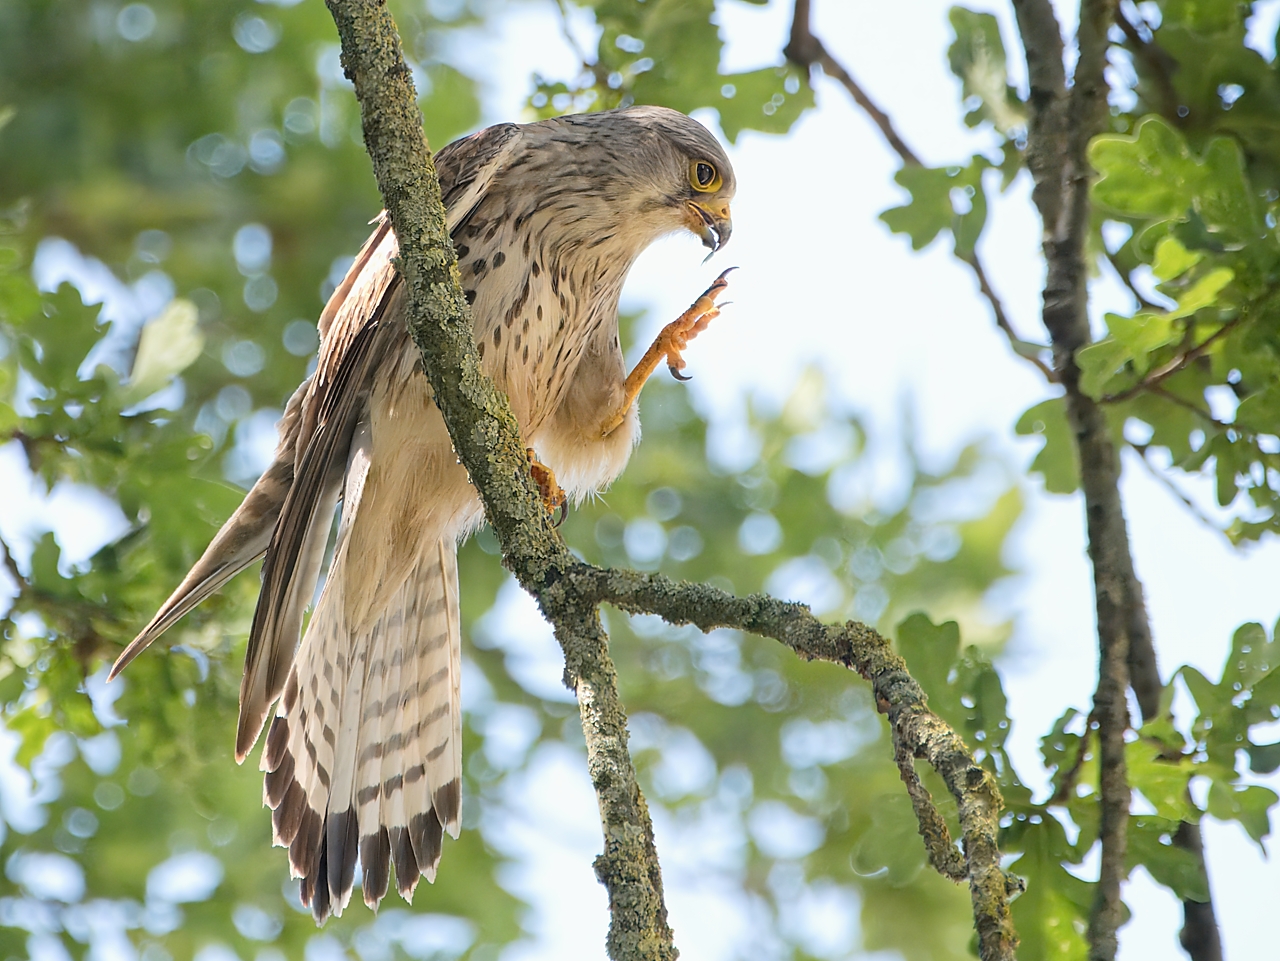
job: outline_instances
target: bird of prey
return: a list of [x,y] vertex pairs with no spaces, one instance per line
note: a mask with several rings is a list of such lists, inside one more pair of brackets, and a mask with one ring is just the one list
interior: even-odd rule
[[[261,591],[247,644],[235,757],[243,762],[275,707],[261,760],[275,843],[289,848],[290,866],[318,923],[344,909],[360,859],[364,901],[374,907],[386,893],[394,864],[397,889],[408,900],[422,874],[434,881],[444,830],[456,838],[460,827],[461,729],[457,543],[483,521],[480,501],[455,453],[405,324],[406,290],[395,268],[396,239],[384,215],[320,315],[318,366],[286,405],[275,459],[172,596],[114,664],[112,677],[188,611],[265,553]],[[634,397],[662,356],[678,376],[681,347],[715,315],[723,274],[681,319],[667,326],[637,369],[626,376],[616,313],[621,289],[636,256],[661,236],[687,228],[714,252],[729,239],[735,177],[723,149],[705,127],[665,107],[633,107],[531,123],[495,125],[442,148],[435,161],[482,367],[508,396],[528,447],[537,453],[534,474],[558,492],[543,463],[571,498],[598,491],[620,474],[640,433]],[[338,504],[338,535],[326,582],[299,644],[304,611],[311,604]]]

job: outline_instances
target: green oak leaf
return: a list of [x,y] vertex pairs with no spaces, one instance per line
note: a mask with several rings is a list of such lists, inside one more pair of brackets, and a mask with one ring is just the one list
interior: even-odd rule
[[1215,778],[1211,783],[1208,798],[1208,813],[1221,820],[1237,820],[1265,854],[1265,848],[1262,843],[1270,832],[1269,811],[1280,798],[1273,790],[1258,785],[1234,786]]
[[1131,818],[1128,823],[1126,860],[1130,869],[1139,865],[1143,865],[1157,882],[1171,889],[1181,899],[1205,903],[1210,897],[1208,881],[1198,859],[1189,851],[1173,843],[1173,837],[1181,821],[1145,815]]
[[973,128],[985,121],[991,122],[1000,133],[1005,134],[1026,125],[1025,107],[1008,81],[1006,55],[997,19],[989,13],[980,13],[958,6],[951,8],[948,15],[956,38],[948,50],[948,60],[952,71],[962,82],[962,98],[978,98],[978,103],[965,117],[966,123]]
[[1041,402],[1024,412],[1014,428],[1019,436],[1042,436],[1045,443],[1030,465],[1030,470],[1042,474],[1046,492],[1058,494],[1071,494],[1078,488],[1080,472],[1078,454],[1066,416],[1064,399],[1060,397]]
[[1152,264],[1152,271],[1159,280],[1166,281],[1171,280],[1184,273],[1200,261],[1204,255],[1198,251],[1188,251],[1174,236],[1166,236],[1155,245],[1155,258]]

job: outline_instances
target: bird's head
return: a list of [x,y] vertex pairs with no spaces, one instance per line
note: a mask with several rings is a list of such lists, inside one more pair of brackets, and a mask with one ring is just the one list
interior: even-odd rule
[[736,189],[736,180],[728,157],[716,138],[701,124],[682,113],[665,107],[637,106],[563,119],[597,128],[593,136],[607,152],[610,169],[608,188],[622,215],[623,226],[635,232],[651,234],[643,243],[685,228],[691,232],[714,254],[730,239],[732,228],[730,204]]

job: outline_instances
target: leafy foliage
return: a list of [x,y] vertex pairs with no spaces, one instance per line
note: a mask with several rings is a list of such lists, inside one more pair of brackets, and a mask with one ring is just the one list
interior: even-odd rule
[[744,129],[783,134],[815,100],[807,78],[783,61],[746,72],[723,74],[718,69],[722,41],[714,22],[715,0],[657,0],[641,3],[631,0],[596,0],[582,5],[591,11],[602,32],[594,55],[581,52],[582,74],[568,82],[539,79],[529,102],[540,116],[552,116],[570,109],[602,109],[639,103],[659,103],[689,113],[704,107],[716,110],[724,135],[733,142]]
[[[1277,529],[1279,407],[1273,401],[1280,372],[1274,340],[1276,255],[1276,65],[1244,46],[1247,5],[1166,3],[1143,5],[1132,36],[1114,31],[1120,88],[1112,92],[1112,132],[1096,139],[1088,156],[1098,175],[1092,191],[1096,219],[1091,248],[1111,261],[1134,293],[1134,311],[1106,315],[1107,336],[1077,352],[1084,390],[1103,403],[1118,446],[1131,436],[1143,457],[1162,449],[1168,471],[1213,478],[1219,505],[1231,512],[1223,531],[1234,541],[1253,540]],[[1218,684],[1188,666],[1176,673],[1200,712],[1189,724],[1175,725],[1168,689],[1164,713],[1144,726],[1126,754],[1130,782],[1156,813],[1130,819],[1129,857],[1182,898],[1204,899],[1209,891],[1193,857],[1173,841],[1180,822],[1209,815],[1239,822],[1256,842],[1264,836],[1276,794],[1247,778],[1280,767],[1280,750],[1251,740],[1249,730],[1280,715],[1272,678],[1276,657],[1261,625],[1240,628]],[[1081,863],[1096,839],[1096,765],[1087,718],[1070,709],[1041,743],[1054,794],[1036,804],[995,749],[986,762],[997,772],[1007,805],[1003,850],[1019,854],[1013,869],[1028,879],[1027,892],[1013,905],[1024,958],[1082,958],[1092,888],[1066,869]],[[956,7],[950,18],[957,37],[949,61],[962,86],[969,125],[985,125],[997,136],[1007,185],[1025,150],[1024,110],[1008,82],[995,18]],[[983,226],[982,171],[997,162],[979,155],[966,164],[934,169],[904,168],[896,179],[909,191],[909,202],[884,213],[884,221],[920,249],[949,229],[959,259],[970,259]],[[1061,396],[1029,408],[1017,425],[1018,434],[1042,436],[1045,444],[1031,465],[1050,493],[1072,493],[1079,486],[1079,464]],[[938,709],[961,729],[1003,712],[1003,696],[972,689],[972,658],[960,655],[948,672],[931,668],[918,647],[911,667],[923,677]],[[954,652],[956,643],[947,629],[916,623],[914,633]],[[974,196],[972,213],[954,188],[967,186]],[[986,747],[990,727],[972,735]]]

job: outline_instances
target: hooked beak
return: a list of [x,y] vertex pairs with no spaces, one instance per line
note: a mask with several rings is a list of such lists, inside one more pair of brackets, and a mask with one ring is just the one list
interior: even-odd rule
[[708,259],[728,242],[732,231],[729,203],[704,206],[691,200],[687,204],[690,214],[689,229],[702,240],[703,245],[711,250]]

